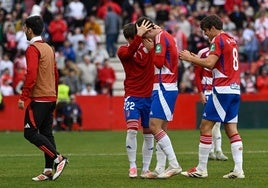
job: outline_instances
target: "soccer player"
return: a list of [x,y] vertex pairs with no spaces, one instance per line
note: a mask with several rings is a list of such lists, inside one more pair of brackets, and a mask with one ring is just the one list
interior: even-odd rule
[[[27,65],[27,72],[25,82],[18,103],[18,108],[23,110],[25,106],[25,102],[30,101],[25,110],[24,129],[24,137],[30,142],[44,152],[45,166],[43,173],[31,179],[34,181],[56,180],[61,174],[68,161],[66,157],[62,156],[56,149],[56,145],[52,131],[53,113],[55,109],[57,97],[58,72],[57,71],[54,51],[49,45],[42,40],[41,35],[44,28],[44,24],[42,18],[39,16],[30,16],[25,20],[24,30],[28,41],[30,41],[30,44],[25,53]],[[55,171],[54,175],[52,174],[54,164]]]
[[242,140],[238,132],[237,126],[238,118],[238,113],[240,102],[240,73],[238,55],[238,49],[236,41],[230,36],[222,30],[223,24],[220,18],[216,15],[210,15],[202,19],[200,26],[204,33],[209,39],[211,41],[209,55],[205,58],[200,58],[196,55],[186,50],[181,51],[179,55],[180,59],[193,63],[193,64],[212,69],[213,75],[213,84],[212,93],[209,97],[206,105],[205,106],[200,128],[199,157],[199,162],[197,166],[185,172],[181,173],[188,177],[206,178],[208,175],[207,169],[208,157],[212,143],[212,128],[216,122],[222,122],[224,125],[225,131],[230,141],[232,155],[234,162],[234,169],[222,178],[245,178],[243,170],[243,147]]
[[139,27],[132,23],[126,24],[123,29],[124,36],[128,43],[129,44],[120,46],[117,52],[119,58],[123,66],[126,77],[124,83],[125,97],[124,106],[124,110],[127,127],[126,144],[126,148],[130,166],[129,171],[129,178],[137,178],[137,172],[136,157],[137,149],[137,135],[140,123],[143,128],[143,135],[144,139],[142,149],[143,164],[141,177],[148,172],[152,157],[154,144],[153,136],[149,128],[149,116],[151,104],[151,96],[153,84],[154,68],[152,62],[150,61],[150,54],[146,47],[148,43],[146,39],[142,39],[142,36],[150,29],[151,25],[149,22],[143,22]]
[[[209,96],[212,92],[212,72],[210,69],[199,66],[195,66],[195,79],[197,88],[200,95],[201,102],[205,105]],[[216,122],[212,129],[212,146],[211,150],[209,154],[209,159],[215,160],[215,159],[224,161],[228,160],[228,157],[223,154],[221,144],[222,146],[222,137],[220,129],[221,124],[220,122]],[[198,57],[202,58],[206,58],[208,55],[209,51],[209,47],[208,47],[201,49],[198,53]]]
[[[150,39],[154,46],[150,49],[151,57],[151,61],[155,64],[154,77],[151,111],[150,112],[150,128],[152,132],[157,143],[156,147],[159,153],[157,153],[157,164],[155,170],[146,174],[144,178],[168,178],[174,175],[179,174],[182,170],[178,162],[170,139],[166,131],[168,122],[172,120],[176,101],[178,94],[177,82],[178,70],[178,55],[176,43],[172,35],[158,26],[153,23],[148,17],[142,17],[137,20],[136,24],[139,26],[143,23],[144,20],[149,21],[153,27],[148,31],[144,34],[144,38]],[[168,160],[169,165],[167,169],[165,169],[166,159]]]

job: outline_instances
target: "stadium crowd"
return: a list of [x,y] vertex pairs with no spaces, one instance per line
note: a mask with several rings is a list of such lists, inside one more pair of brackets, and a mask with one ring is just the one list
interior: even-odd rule
[[[41,15],[45,23],[45,30],[42,37],[54,47],[61,84],[65,84],[69,89],[69,94],[93,95],[102,94],[113,95],[113,84],[116,80],[115,71],[110,65],[110,58],[115,58],[118,44],[118,39],[123,25],[130,22],[134,22],[141,16],[149,16],[173,35],[179,50],[188,49],[194,53],[209,45],[199,28],[199,20],[210,14],[218,14],[224,22],[224,30],[234,36],[239,46],[239,54],[241,70],[241,82],[242,92],[249,93],[268,93],[268,19],[267,15],[268,7],[268,0],[190,0],[186,1],[180,0],[57,0],[0,0],[0,80],[1,92],[3,96],[20,94],[23,84],[27,67],[24,53],[28,45],[23,29],[24,20],[31,15]],[[194,66],[187,62],[179,62],[178,67],[179,75],[178,86],[181,93],[196,93]]]

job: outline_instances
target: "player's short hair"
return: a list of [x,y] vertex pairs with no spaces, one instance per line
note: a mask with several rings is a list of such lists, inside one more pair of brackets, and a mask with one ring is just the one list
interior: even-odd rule
[[216,29],[221,30],[223,29],[223,23],[220,17],[216,15],[210,15],[208,16],[207,16],[201,20],[200,25],[201,29],[203,30],[207,29],[211,29],[214,26]]
[[136,22],[137,25],[140,26],[141,26],[141,25],[144,20],[149,21],[149,23],[152,25],[148,28],[153,28],[154,27],[154,23],[150,18],[142,16],[143,17],[138,18],[138,20]]
[[137,32],[136,25],[133,23],[129,23],[123,26],[123,34],[126,39],[134,39],[134,35],[135,36]]
[[35,35],[41,35],[42,31],[43,33],[44,28],[44,24],[43,20],[41,16],[36,15],[34,16],[29,16],[25,21],[25,23],[26,27],[31,28],[31,29]]

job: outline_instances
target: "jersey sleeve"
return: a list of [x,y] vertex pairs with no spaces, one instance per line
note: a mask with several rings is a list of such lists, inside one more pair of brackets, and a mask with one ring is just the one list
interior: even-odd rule
[[162,34],[160,34],[156,36],[155,45],[154,49],[153,58],[154,65],[158,68],[164,67],[163,66],[165,62],[165,58],[167,47],[165,43],[164,38]]
[[117,54],[119,58],[121,61],[125,61],[130,58],[134,58],[133,57],[138,49],[140,45],[142,42],[142,38],[136,35],[134,38],[134,40],[127,46],[128,45],[124,46],[120,46],[117,52]]

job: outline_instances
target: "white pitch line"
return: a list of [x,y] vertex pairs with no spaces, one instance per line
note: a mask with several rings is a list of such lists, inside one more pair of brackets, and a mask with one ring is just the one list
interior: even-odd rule
[[[64,155],[69,156],[125,156],[128,154],[124,153],[67,153]],[[36,157],[43,156],[43,154],[42,153],[38,154],[8,154],[2,153],[1,155],[0,153],[0,158],[9,157]],[[262,151],[243,151],[244,154],[253,154],[268,153],[268,151],[264,150]],[[176,153],[176,155],[195,155],[198,153],[196,152],[178,152],[180,153]],[[138,155],[141,155],[141,153],[138,153]],[[227,153],[231,153],[229,152],[224,152]]]

